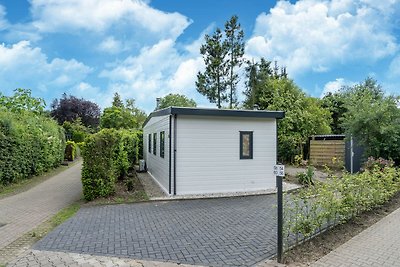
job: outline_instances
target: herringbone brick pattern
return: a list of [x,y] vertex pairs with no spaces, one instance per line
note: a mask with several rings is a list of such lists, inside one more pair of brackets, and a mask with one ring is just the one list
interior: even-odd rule
[[137,259],[165,261],[180,263],[219,266],[251,266],[275,254],[276,246],[276,220],[275,195],[218,199],[211,199],[157,202],[91,207],[82,208],[76,216],[57,228],[34,246],[35,249],[42,250],[58,251],[122,257]]

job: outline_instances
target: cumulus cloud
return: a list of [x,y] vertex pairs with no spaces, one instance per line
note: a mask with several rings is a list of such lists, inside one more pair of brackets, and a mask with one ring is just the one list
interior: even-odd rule
[[326,83],[323,89],[321,96],[322,97],[329,93],[334,93],[339,91],[342,87],[347,86],[351,86],[355,85],[355,83],[351,81],[346,80],[343,78],[338,78],[333,81],[330,81]]
[[400,54],[399,54],[392,60],[389,66],[388,76],[391,78],[396,78],[400,77]]
[[142,48],[138,56],[129,56],[121,62],[115,62],[115,66],[102,71],[100,77],[109,79],[110,83],[108,87],[110,94],[115,91],[120,93],[122,97],[134,97],[146,106],[151,106],[155,102],[155,98],[163,96],[171,92],[176,93],[193,94],[195,86],[196,73],[203,67],[201,57],[190,54],[182,54],[176,49],[174,40],[169,39],[163,40],[152,46]]
[[126,49],[122,43],[121,41],[115,39],[114,37],[110,36],[106,38],[99,44],[98,49],[99,51],[108,53],[112,54],[116,54]]
[[191,22],[188,18],[176,12],[172,13],[164,12],[150,7],[146,2],[139,0],[72,0],[68,1],[48,0],[31,0],[31,11],[34,19],[33,24],[42,32],[57,32],[81,30],[85,30],[95,32],[103,32],[116,25],[133,25],[141,28],[147,32],[150,32],[164,38],[175,38],[180,35],[183,31]]
[[8,22],[6,18],[6,11],[5,7],[0,4],[0,30],[3,30],[7,28],[8,26]]
[[74,59],[67,60],[59,58],[55,58],[49,61],[46,55],[37,47],[32,47],[29,41],[22,41],[10,46],[0,45],[0,83],[3,91],[10,91],[18,87],[29,88],[33,90],[38,90],[50,93],[60,90],[64,90],[84,79],[93,69]]
[[272,8],[268,14],[262,13],[257,17],[253,35],[246,44],[246,53],[248,57],[265,57],[271,60],[277,60],[288,67],[289,73],[294,74],[308,71],[323,72],[330,70],[336,64],[343,64],[361,59],[368,62],[372,62],[394,54],[398,49],[395,38],[391,32],[392,25],[388,22],[396,7],[396,1],[376,1],[360,0],[356,1],[346,0],[319,1],[315,0],[300,0],[293,4],[287,1],[280,1]]

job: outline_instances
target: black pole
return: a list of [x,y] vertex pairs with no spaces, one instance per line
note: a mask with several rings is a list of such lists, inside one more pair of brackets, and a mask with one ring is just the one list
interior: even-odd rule
[[277,259],[278,263],[282,263],[283,249],[283,188],[282,181],[283,177],[280,176],[276,176],[277,194],[277,219],[278,223],[277,228]]

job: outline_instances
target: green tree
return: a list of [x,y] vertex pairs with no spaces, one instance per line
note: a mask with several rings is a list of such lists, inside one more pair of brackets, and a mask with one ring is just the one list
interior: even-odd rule
[[18,88],[14,90],[14,95],[10,96],[5,96],[0,93],[0,109],[3,108],[8,110],[12,112],[29,111],[40,114],[43,113],[46,105],[44,99],[40,98],[36,98],[32,97],[30,89]]
[[113,99],[112,106],[120,108],[124,108],[124,105],[122,99],[121,101],[121,96],[116,92],[115,91]]
[[171,106],[182,107],[196,107],[197,105],[197,103],[192,99],[190,99],[184,95],[178,94],[173,94],[171,93],[166,96],[160,99],[160,101],[158,109],[161,109],[166,108]]
[[100,119],[100,126],[103,130],[105,128],[124,129],[133,129],[137,127],[137,122],[133,115],[130,112],[130,111],[124,108],[112,106],[112,107],[105,108],[102,115]]
[[143,124],[147,117],[147,115],[144,111],[137,107],[135,103],[135,99],[130,98],[132,99],[127,99],[126,102],[125,108],[130,112],[135,119],[136,121],[136,127],[134,128],[141,129]]
[[241,27],[240,23],[238,23],[238,18],[236,15],[231,17],[231,19],[225,23],[225,34],[226,36],[225,45],[228,49],[228,54],[227,52],[228,59],[226,63],[229,70],[229,75],[228,82],[230,90],[229,95],[229,108],[231,109],[238,104],[237,101],[237,97],[236,93],[237,89],[237,85],[239,80],[239,76],[236,72],[236,69],[240,67],[243,61],[244,49],[244,33]]
[[103,113],[100,120],[100,124],[101,128],[110,128],[119,129],[123,128],[128,129],[138,129],[142,128],[143,123],[147,117],[146,113],[142,110],[137,107],[135,103],[135,99],[126,99],[125,104],[123,102],[119,94],[115,92],[113,100],[112,106],[104,109]]
[[303,155],[303,149],[309,137],[314,134],[326,134],[330,133],[330,114],[328,110],[322,108],[319,100],[308,96],[291,80],[283,77],[276,78],[271,76],[267,72],[265,79],[258,80],[257,94],[255,97],[255,101],[261,110],[276,110],[285,111],[285,118],[278,122],[278,139],[279,143],[278,150],[278,156],[280,160],[287,162],[293,162],[295,155]]
[[368,77],[365,81],[354,86],[344,88],[340,93],[344,95],[346,112],[344,114],[342,121],[342,126],[348,135],[354,136],[365,149],[365,156],[382,157],[388,159],[394,159],[398,165],[400,161],[400,110],[398,106],[400,100],[399,96],[386,96],[378,82]]
[[344,134],[345,130],[342,126],[342,119],[344,115],[347,110],[345,107],[345,98],[343,94],[337,93],[327,93],[322,99],[322,106],[330,111],[332,119],[331,125],[332,133],[337,134]]
[[197,75],[196,87],[198,92],[207,97],[211,103],[217,103],[217,107],[221,109],[221,103],[226,102],[227,98],[226,92],[227,88],[227,79],[228,71],[226,59],[225,59],[228,53],[228,47],[224,41],[223,34],[218,27],[212,36],[205,34],[205,44],[201,44],[200,52],[203,56],[206,67],[204,73],[199,72]]

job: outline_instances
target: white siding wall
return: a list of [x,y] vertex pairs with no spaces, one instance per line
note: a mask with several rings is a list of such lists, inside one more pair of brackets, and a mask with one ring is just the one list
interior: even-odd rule
[[[177,119],[177,169],[176,186],[178,195],[187,194],[215,193],[230,192],[253,191],[274,188],[276,183],[273,174],[273,166],[276,162],[276,119],[213,117],[189,116],[179,115]],[[240,159],[239,131],[253,131],[253,159]]]
[[[153,116],[143,129],[143,150],[144,158],[146,161],[148,171],[156,180],[162,186],[164,191],[168,194],[169,184],[169,115],[166,116],[154,117]],[[165,132],[164,158],[160,158],[160,134],[161,130]],[[157,133],[157,148],[156,155],[153,154],[153,133]],[[148,135],[151,134],[151,153],[148,152]]]

